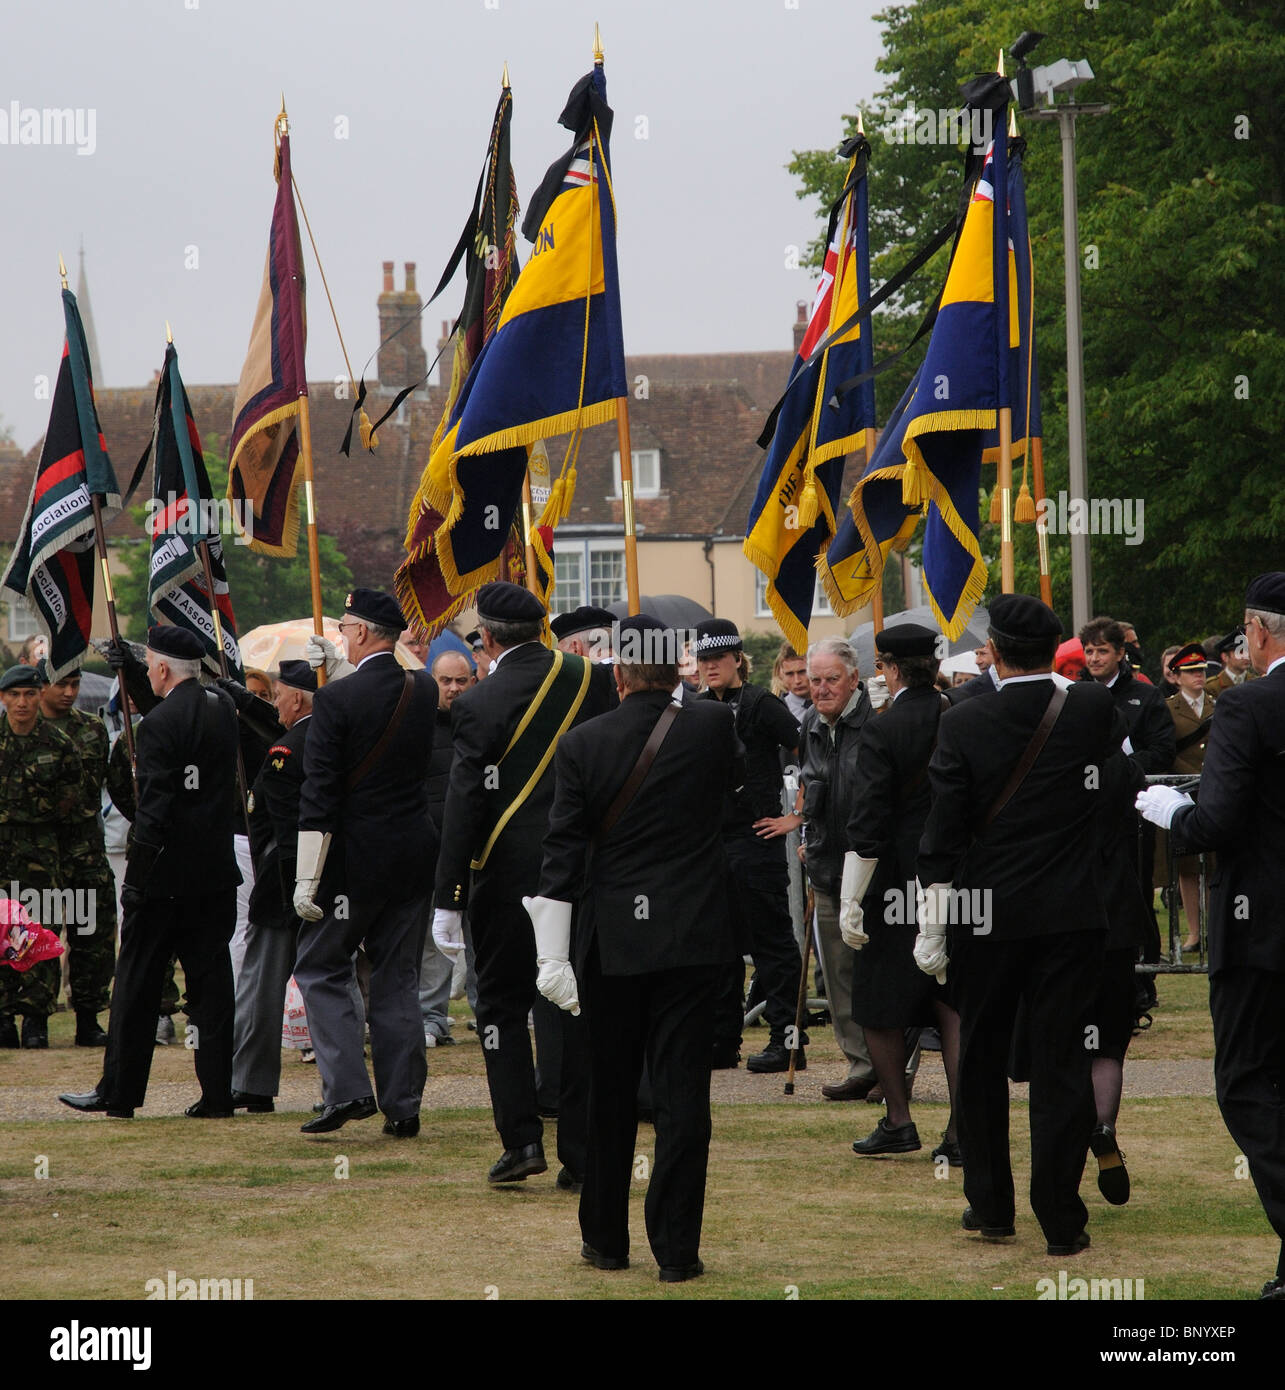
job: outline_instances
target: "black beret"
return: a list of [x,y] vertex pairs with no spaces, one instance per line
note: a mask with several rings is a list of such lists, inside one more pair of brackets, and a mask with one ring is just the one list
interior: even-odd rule
[[742,639],[735,624],[726,619],[710,618],[698,623],[695,630],[696,634],[695,655],[699,658],[716,657],[728,652],[740,652],[743,648]]
[[1203,646],[1198,643],[1193,642],[1185,645],[1170,659],[1169,670],[1176,671],[1183,669],[1205,669],[1207,658]]
[[618,662],[633,665],[677,665],[680,659],[682,644],[676,631],[650,615],[641,613],[620,619],[613,632],[613,644]]
[[1244,625],[1238,625],[1235,629],[1220,640],[1216,645],[1215,651],[1219,654],[1228,653],[1236,650],[1244,635]]
[[358,587],[346,595],[345,610],[347,615],[368,623],[393,630],[399,633],[406,627],[405,618],[397,601],[390,595],[381,591]]
[[1285,571],[1263,573],[1252,580],[1246,592],[1245,601],[1246,609],[1277,614],[1285,614]]
[[8,668],[0,678],[0,691],[27,688],[39,688],[47,684],[38,667],[20,664]]
[[281,662],[277,679],[279,683],[295,689],[311,692],[317,691],[316,671],[305,660],[287,660]]
[[555,637],[559,640],[587,631],[599,629],[611,630],[616,617],[604,609],[590,606],[580,606],[573,611],[553,618],[550,624]]
[[182,660],[200,660],[206,651],[199,637],[188,629],[172,625],[157,625],[148,629],[147,646],[158,654]]
[[904,623],[882,629],[875,636],[875,650],[879,653],[897,657],[931,657],[936,655],[939,635],[937,631],[915,623]]
[[1016,594],[1000,594],[989,605],[990,631],[999,636],[1011,640],[1036,642],[1061,637],[1062,627],[1054,611],[1040,600],[1028,595]]
[[546,609],[537,597],[526,588],[504,581],[495,581],[484,586],[479,590],[475,606],[480,618],[489,618],[497,621],[520,622],[539,622],[546,617]]

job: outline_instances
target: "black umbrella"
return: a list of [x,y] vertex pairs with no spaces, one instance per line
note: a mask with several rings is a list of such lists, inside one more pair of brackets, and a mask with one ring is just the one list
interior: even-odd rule
[[[642,595],[640,601],[640,610],[669,627],[679,629],[694,628],[698,622],[713,616],[710,611],[699,603],[683,595],[660,595],[656,596]],[[628,603],[623,601],[609,605],[607,610],[619,619],[628,615]]]
[[[986,610],[979,606],[974,612],[969,625],[959,637],[949,643],[947,655],[953,656],[972,651],[984,643],[989,627],[989,618]],[[859,670],[864,678],[874,673],[875,650],[874,643],[874,624],[868,621],[854,629],[849,638],[857,653]],[[940,632],[940,627],[929,605],[920,605],[885,617],[883,627],[890,627],[902,623],[914,623]]]

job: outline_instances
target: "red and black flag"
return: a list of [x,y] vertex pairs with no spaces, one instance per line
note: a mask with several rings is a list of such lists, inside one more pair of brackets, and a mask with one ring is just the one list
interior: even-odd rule
[[97,495],[106,509],[120,509],[121,498],[96,411],[84,331],[74,295],[67,289],[62,290],[66,335],[47,431],[21,532],[0,587],[24,601],[49,639],[49,678],[55,682],[80,666],[90,636],[94,594],[95,532],[92,496]]
[[[229,594],[219,522],[220,511],[213,498],[199,436],[179,369],[176,351],[172,343],[167,346],[165,362],[157,389],[153,427],[154,483],[148,523],[152,538],[148,596],[149,608],[158,621],[184,627],[196,634],[205,648],[204,662],[216,675],[223,672],[219,658],[220,640],[230,676],[243,679],[235,619]],[[209,592],[200,546],[207,545],[213,594]]]
[[[264,278],[236,397],[229,449],[228,495],[234,502],[234,523],[243,531],[253,552],[290,558],[296,554],[300,518],[295,498],[301,461],[297,422],[307,391],[305,368],[306,316],[301,245],[291,182],[289,137],[279,122],[274,173],[278,184],[270,231]],[[236,518],[248,509],[253,523],[241,528]]]
[[[519,205],[510,159],[511,90],[506,84],[496,108],[484,170],[466,233],[464,253],[467,259],[465,298],[452,338],[454,352],[449,393],[430,450],[430,456],[444,435],[471,367],[498,324],[501,310],[518,273],[515,226]],[[427,499],[428,471],[426,467],[409,512],[405,548],[408,555],[395,576],[396,593],[411,626],[434,636],[459,612],[471,605],[477,589],[454,595],[448,586],[433,542],[445,518]],[[522,536],[508,542],[502,576],[514,581],[515,558],[525,551]]]

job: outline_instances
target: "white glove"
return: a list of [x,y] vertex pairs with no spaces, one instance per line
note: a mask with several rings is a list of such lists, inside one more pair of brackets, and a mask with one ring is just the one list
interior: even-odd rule
[[1170,828],[1174,816],[1180,807],[1194,804],[1191,797],[1171,786],[1157,784],[1146,788],[1138,793],[1135,802],[1135,809],[1145,819],[1166,830]]
[[848,851],[844,858],[839,919],[840,934],[845,944],[857,951],[870,940],[863,929],[863,915],[862,900],[877,868],[878,860],[862,858],[853,851]]
[[293,905],[297,916],[306,921],[313,922],[321,920],[326,913],[314,901],[328,854],[332,837],[329,832],[299,830],[297,843],[296,882],[293,898]]
[[305,646],[305,658],[314,670],[324,665],[325,669],[325,680],[330,681],[351,673],[356,668],[343,658],[334,644],[329,639],[312,634],[308,637]]
[[579,1016],[578,986],[569,960],[572,904],[540,896],[530,897],[524,896],[522,902],[533,924],[538,965],[537,990],[550,1002],[575,1016]]
[[434,912],[431,931],[434,944],[449,958],[453,958],[465,950],[462,921],[463,917],[462,911],[437,908]]
[[932,884],[926,888],[917,882],[917,909],[919,929],[913,951],[915,961],[920,970],[936,977],[938,984],[945,984],[948,961],[946,945],[946,929],[948,920],[950,884]]
[[1133,755],[1135,751],[1130,738],[1127,734],[1122,744],[1122,751],[1127,755]]

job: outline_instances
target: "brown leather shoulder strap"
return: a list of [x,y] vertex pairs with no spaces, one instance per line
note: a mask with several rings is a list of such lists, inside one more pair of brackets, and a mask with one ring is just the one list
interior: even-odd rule
[[990,809],[983,824],[983,831],[989,827],[1019,788],[1032,768],[1066,702],[1067,692],[1065,687],[1058,686],[1054,690],[1043,716],[1030,741],[1000,794]]
[[362,781],[380,760],[403,719],[409,704],[414,685],[413,676],[409,669],[404,673],[404,682],[399,699],[388,724],[379,739],[359,765],[348,774],[345,783],[345,791],[350,792]]
[[595,835],[596,840],[604,840],[633,799],[646,776],[663,742],[679,713],[679,706],[671,702],[662,712],[641,751],[638,759],[629,776],[609,808]]

